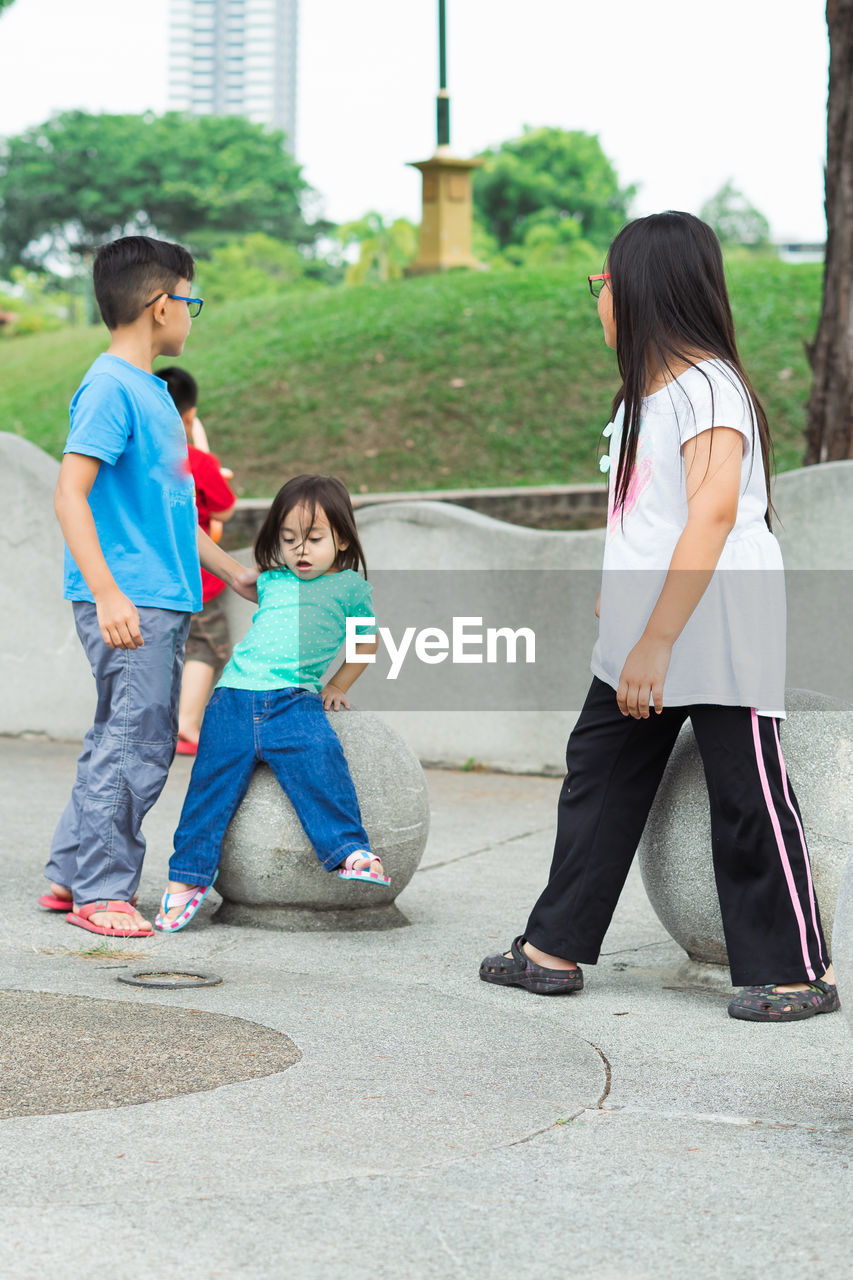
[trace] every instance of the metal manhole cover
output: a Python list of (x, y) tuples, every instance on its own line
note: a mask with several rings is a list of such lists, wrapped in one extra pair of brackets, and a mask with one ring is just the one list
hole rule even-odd
[(135, 973), (118, 975), (118, 981), (133, 986), (171, 990), (175, 989), (217, 986), (224, 980), (218, 975), (176, 971), (158, 972), (139, 971)]

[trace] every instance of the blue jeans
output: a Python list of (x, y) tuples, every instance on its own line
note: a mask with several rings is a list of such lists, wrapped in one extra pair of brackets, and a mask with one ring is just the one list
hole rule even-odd
[(76, 628), (95, 678), (98, 698), (94, 724), (85, 737), (72, 794), (55, 831), (45, 877), (70, 889), (78, 906), (102, 899), (129, 901), (138, 886), (145, 849), (140, 823), (163, 789), (175, 751), (184, 647), (191, 614), (148, 607), (138, 608), (144, 646), (135, 650), (109, 649), (102, 639), (95, 604), (76, 601), (73, 606)]
[(257, 691), (217, 687), (205, 711), (196, 759), (175, 837), (169, 872), (170, 880), (191, 885), (211, 885), (221, 857), (222, 842), (228, 826), (245, 795), (256, 764), (267, 763), (288, 796), (325, 870), (331, 871), (355, 851), (371, 848), (363, 827), (356, 793), (340, 742), (330, 724), (320, 695), (297, 687)]

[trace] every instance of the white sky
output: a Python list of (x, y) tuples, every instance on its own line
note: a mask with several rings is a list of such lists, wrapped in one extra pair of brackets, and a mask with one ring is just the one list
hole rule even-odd
[[(447, 0), (452, 144), (464, 156), (520, 133), (524, 123), (597, 132), (623, 183), (639, 184), (636, 215), (670, 207), (695, 211), (729, 177), (770, 220), (775, 239), (824, 239), (823, 201), (828, 47), (823, 0), (644, 0)], [(301, 0), (297, 154), (307, 178), (323, 197), (326, 216), (341, 222), (373, 209), (419, 219), (420, 175), (405, 162), (427, 158), (434, 150), (437, 73), (437, 0)], [(166, 109), (167, 0), (18, 0), (0, 19), (0, 134), (12, 134), (67, 108), (116, 112)]]

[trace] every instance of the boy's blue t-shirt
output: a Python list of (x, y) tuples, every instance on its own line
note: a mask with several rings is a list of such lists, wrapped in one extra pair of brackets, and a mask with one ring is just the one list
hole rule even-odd
[[(201, 611), (202, 601), (194, 485), (188, 466), (185, 429), (164, 380), (106, 352), (98, 357), (85, 376), (70, 405), (70, 429), (64, 451), (102, 460), (89, 500), (103, 554), (119, 588), (135, 605), (191, 612)], [(64, 597), (74, 601), (94, 601), (81, 572), (65, 547)]]

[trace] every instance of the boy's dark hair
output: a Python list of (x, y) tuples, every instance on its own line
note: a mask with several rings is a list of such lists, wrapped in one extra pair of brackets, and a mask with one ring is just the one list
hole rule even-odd
[(190, 253), (180, 245), (143, 236), (125, 236), (101, 247), (94, 261), (93, 274), (95, 294), (102, 318), (110, 330), (131, 323), (138, 318), (147, 303), (160, 292), (171, 292), (182, 278), (191, 282), (194, 272), (194, 262)]
[(196, 381), (190, 373), (176, 366), (169, 366), (155, 370), (156, 376), (164, 380), (178, 411), (182, 415), (188, 410), (197, 407), (198, 399), (198, 386)]
[(254, 549), (256, 563), (262, 572), (283, 568), (285, 564), (281, 546), (281, 531), (287, 516), (295, 507), (304, 506), (308, 513), (304, 535), (308, 535), (318, 508), (322, 510), (338, 543), (347, 542), (347, 547), (338, 551), (336, 569), (360, 570), (367, 576), (366, 561), (357, 530), (350, 496), (342, 482), (334, 476), (304, 474), (291, 479), (279, 491), (256, 538)]

